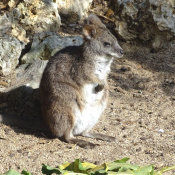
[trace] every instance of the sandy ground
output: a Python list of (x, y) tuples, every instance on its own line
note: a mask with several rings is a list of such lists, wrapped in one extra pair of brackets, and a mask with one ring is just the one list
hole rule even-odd
[[(78, 158), (83, 161), (91, 162), (96, 164), (100, 164), (125, 157), (129, 157), (132, 164), (147, 165), (154, 164), (156, 169), (166, 166), (170, 166), (175, 164), (175, 75), (175, 41), (155, 53), (151, 53), (149, 48), (144, 46), (139, 46), (133, 43), (120, 43), (125, 51), (125, 57), (119, 60), (115, 60), (112, 66), (112, 71), (109, 76), (110, 94), (109, 103), (107, 108), (99, 123), (95, 126), (94, 131), (118, 137), (118, 142), (108, 142), (92, 139), (82, 138), (101, 145), (93, 149), (84, 149), (77, 146), (65, 143), (57, 139), (49, 139), (46, 132), (39, 131), (0, 124), (0, 174), (7, 171), (12, 168), (19, 172), (24, 169), (34, 174), (41, 175), (41, 167), (42, 163), (49, 165), (54, 167), (66, 161), (71, 162)], [(174, 175), (175, 171), (166, 173), (164, 175)]]

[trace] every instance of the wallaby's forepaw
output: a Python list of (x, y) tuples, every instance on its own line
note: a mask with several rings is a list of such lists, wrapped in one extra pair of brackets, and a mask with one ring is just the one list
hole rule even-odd
[(103, 90), (104, 88), (104, 84), (98, 84), (95, 88), (95, 93), (97, 93)]

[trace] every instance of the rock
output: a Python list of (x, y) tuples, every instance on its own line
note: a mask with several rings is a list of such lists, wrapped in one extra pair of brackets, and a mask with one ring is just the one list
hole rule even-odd
[(175, 5), (174, 1), (155, 0), (139, 1), (139, 2), (135, 0), (114, 0), (115, 11), (116, 19), (117, 19), (115, 23), (116, 25), (116, 31), (119, 36), (123, 39), (127, 41), (128, 40), (133, 40), (138, 39), (144, 42), (151, 42), (153, 48), (156, 49), (161, 47), (164, 42), (171, 40), (175, 37), (175, 15), (174, 11)]
[(156, 22), (157, 26), (158, 27), (160, 31), (165, 31), (167, 30), (173, 32), (171, 33), (175, 33), (175, 15), (174, 11), (175, 5), (175, 1), (170, 1), (172, 0), (167, 1), (159, 0), (159, 2), (156, 1), (158, 0), (150, 0), (150, 10), (154, 20)]
[(39, 93), (38, 89), (41, 77), (44, 69), (47, 63), (47, 61), (40, 60), (36, 60), (33, 64), (24, 64), (18, 67), (15, 72), (15, 80), (13, 79), (12, 83), (10, 88), (5, 89), (4, 91), (0, 91), (0, 104), (4, 104), (1, 108), (0, 122), (7, 124), (10, 124), (20, 126), (31, 127), (35, 126), (37, 128), (43, 128), (44, 125), (42, 124), (39, 100)]
[(8, 18), (11, 23), (12, 24), (16, 24), (14, 25), (18, 24), (19, 20), (20, 20), (21, 14), (18, 9), (13, 9), (13, 10), (8, 12), (7, 15)]
[[(9, 8), (13, 10), (8, 12), (2, 16), (0, 16), (0, 27), (1, 35), (4, 33), (11, 36), (14, 36), (25, 43), (26, 45), (29, 41), (30, 40), (26, 37), (26, 33), (31, 38), (36, 33), (44, 32), (46, 31), (57, 32), (61, 24), (61, 20), (59, 15), (58, 12), (56, 3), (50, 0), (43, 0), (37, 1), (33, 0), (29, 0), (19, 1), (17, 4), (15, 0), (10, 0), (8, 3)], [(12, 7), (17, 7), (13, 9), (12, 8)]]
[(11, 33), (11, 23), (8, 18), (6, 14), (5, 14), (1, 16), (0, 17), (0, 36), (2, 37), (4, 35)]
[(5, 35), (4, 36), (0, 38), (0, 74), (5, 76), (10, 74), (13, 69), (15, 69), (19, 62), (19, 60), (18, 60), (20, 56), (21, 52), (24, 47), (24, 43), (21, 42), (15, 38), (11, 36)]
[(39, 95), (38, 90), (41, 78), (45, 67), (47, 63), (47, 61), (41, 60), (37, 60), (30, 64), (24, 64), (20, 66), (16, 69), (14, 73), (15, 73), (14, 79), (13, 79), (10, 87), (0, 92), (1, 100), (6, 103), (8, 104), (8, 106), (19, 106), (23, 107), (27, 105), (34, 105), (37, 100), (38, 103), (39, 99)]
[(91, 3), (92, 3), (92, 0), (78, 0), (74, 1), (70, 0), (56, 0), (56, 1), (60, 15), (63, 15), (67, 17), (66, 19), (70, 21), (71, 22), (76, 22), (83, 18), (87, 16), (87, 13)]
[(30, 64), (23, 64), (20, 66), (15, 70), (16, 78), (12, 85), (12, 87), (16, 87), (20, 85), (24, 85), (31, 88), (36, 89), (40, 86), (39, 85), (41, 78), (42, 75), (45, 67), (48, 61), (40, 60), (39, 59)]
[(7, 35), (16, 37), (17, 39), (25, 43), (26, 45), (29, 41), (29, 40), (26, 36), (26, 32), (23, 28), (18, 25), (19, 20), (20, 16), (20, 14), (18, 10), (17, 9), (13, 9), (13, 10), (2, 16), (0, 16), (0, 36)]
[[(10, 0), (8, 3), (9, 8), (10, 12), (13, 8), (15, 8), (17, 4), (19, 1), (20, 0)], [(7, 2), (7, 1), (6, 0), (6, 2)]]
[(83, 42), (83, 38), (79, 36), (68, 36), (64, 37), (58, 34), (51, 32), (44, 32), (42, 33), (36, 34), (34, 35), (32, 44), (31, 49), (29, 52), (22, 57), (22, 63), (32, 63), (33, 61), (38, 59), (47, 60), (52, 56), (58, 51), (62, 49), (67, 46), (78, 46), (82, 44)]
[[(32, 35), (38, 33), (48, 31), (57, 32), (61, 24), (61, 20), (59, 15), (58, 12), (56, 3), (55, 3), (51, 0), (42, 0), (38, 1), (32, 0), (23, 0), (25, 1), (20, 1), (18, 5), (17, 6), (17, 10), (20, 12), (21, 16), (19, 22), (23, 27), (26, 32), (27, 30), (28, 35)], [(12, 1), (14, 0), (10, 0)]]
[(25, 43), (26, 45), (29, 41), (29, 40), (26, 36), (26, 31), (18, 24), (20, 20), (21, 15), (18, 9), (13, 9), (13, 10), (7, 13), (7, 16), (11, 24), (11, 35), (12, 35), (17, 38), (19, 38), (17, 39)]
[(159, 133), (164, 133), (164, 130), (163, 129), (159, 129), (158, 132)]

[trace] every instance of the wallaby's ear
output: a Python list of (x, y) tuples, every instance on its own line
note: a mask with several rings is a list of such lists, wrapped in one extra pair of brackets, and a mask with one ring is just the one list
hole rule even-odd
[(96, 31), (95, 27), (94, 27), (90, 25), (84, 25), (83, 28), (83, 32), (84, 36), (88, 39), (92, 39), (90, 38), (95, 37), (96, 33)]
[(106, 28), (106, 27), (97, 16), (93, 14), (89, 14), (88, 18), (87, 19), (87, 24), (92, 25), (94, 25), (100, 27)]

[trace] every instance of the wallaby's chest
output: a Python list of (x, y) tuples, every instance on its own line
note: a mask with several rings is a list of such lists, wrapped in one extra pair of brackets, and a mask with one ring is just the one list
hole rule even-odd
[[(82, 107), (81, 111), (78, 107), (75, 109), (74, 110), (75, 120), (75, 124), (73, 130), (73, 134), (76, 135), (80, 134), (85, 131), (88, 130), (90, 130), (97, 122), (104, 110), (105, 110), (107, 102), (107, 93), (108, 93), (106, 89), (107, 87), (101, 91), (97, 93), (95, 91), (95, 87), (99, 86), (98, 85), (96, 82), (92, 82), (94, 83), (85, 84), (82, 89), (82, 98), (81, 105), (82, 103)], [(107, 76), (110, 70), (110, 67), (112, 60), (108, 60), (104, 57), (96, 57), (95, 60), (96, 60), (94, 63), (94, 76), (103, 81), (104, 82), (108, 81), (107, 80)]]
[(109, 60), (104, 57), (97, 57), (96, 59), (95, 66), (94, 75), (95, 75), (101, 80), (106, 79), (107, 76), (110, 71), (110, 66), (113, 60), (114, 59)]
[(74, 113), (75, 115), (75, 125), (73, 131), (75, 136), (76, 135), (80, 134), (83, 132), (87, 130), (90, 130), (97, 122), (104, 110), (106, 106), (107, 100), (107, 98), (104, 98), (106, 91), (103, 90), (103, 91), (96, 93), (95, 94), (95, 90), (94, 90), (97, 85), (98, 84), (92, 83), (84, 86), (83, 91), (83, 97), (82, 101), (83, 107), (81, 111), (79, 108), (76, 108)]
[(91, 105), (95, 104), (101, 100), (103, 95), (103, 91), (96, 93), (95, 91), (95, 87), (99, 84), (95, 83), (91, 83), (84, 85), (83, 90), (83, 103), (88, 104), (86, 105)]

